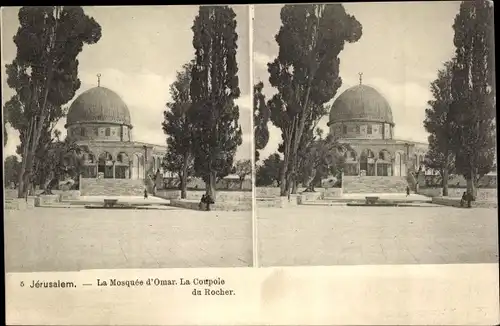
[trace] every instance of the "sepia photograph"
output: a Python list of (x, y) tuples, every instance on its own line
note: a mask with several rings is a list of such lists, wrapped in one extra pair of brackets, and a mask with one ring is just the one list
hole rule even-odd
[(220, 267), (248, 267), (253, 265), (252, 234), (252, 106), (250, 69), (249, 6), (175, 6), (97, 7), (35, 6), (2, 8), (2, 105), (3, 131), (5, 263), (7, 272), (75, 271), (97, 269)]
[(292, 266), (414, 264), (498, 264), (498, 241), (496, 127), (493, 5), (491, 1), (418, 2), (255, 5), (253, 38), (254, 122), (256, 185), (256, 221), (259, 267)]

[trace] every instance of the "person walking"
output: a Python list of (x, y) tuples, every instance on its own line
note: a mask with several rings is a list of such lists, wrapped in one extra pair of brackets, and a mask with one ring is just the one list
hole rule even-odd
[(406, 188), (406, 196), (408, 197), (410, 194), (410, 189), (408, 185)]

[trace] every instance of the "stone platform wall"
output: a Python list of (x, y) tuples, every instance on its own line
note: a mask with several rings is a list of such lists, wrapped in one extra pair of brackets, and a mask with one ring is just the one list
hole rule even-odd
[[(252, 180), (247, 177), (241, 185), (239, 180), (226, 178), (217, 182), (216, 187), (217, 190), (252, 190)], [(180, 182), (178, 178), (172, 177), (168, 177), (163, 179), (163, 188), (170, 190), (175, 190), (179, 188)], [(202, 179), (198, 178), (189, 178), (187, 184), (187, 189), (205, 189), (206, 186)]]
[[(252, 202), (252, 191), (216, 191), (216, 202)], [(156, 196), (161, 198), (173, 200), (174, 199), (180, 199), (181, 194), (180, 190), (160, 190), (156, 192)], [(187, 190), (187, 200), (192, 200), (199, 201), (205, 192), (204, 190)]]
[[(498, 199), (497, 193), (497, 189), (481, 188), (477, 188), (477, 200), (497, 201)], [(420, 188), (418, 192), (421, 196), (422, 195), (429, 197), (442, 197), (442, 188)], [(461, 198), (463, 194), (466, 190), (466, 188), (448, 188), (448, 197), (455, 198)]]
[[(420, 175), (419, 180), (419, 188), (437, 188), (441, 187), (442, 183), (442, 177), (439, 175)], [(489, 174), (482, 177), (478, 182), (478, 188), (484, 188), (497, 189), (497, 175), (493, 174)], [(461, 175), (451, 175), (448, 180), (448, 184), (449, 188), (465, 188), (467, 184), (465, 178)]]
[[(226, 201), (228, 202), (219, 202), (210, 206), (211, 211), (248, 211), (249, 216), (251, 219), (252, 202), (232, 202)], [(199, 201), (195, 200), (174, 199), (170, 201), (170, 205), (176, 207), (190, 209), (195, 210), (199, 210)]]
[[(432, 199), (432, 203), (445, 206), (462, 207), (464, 207), (460, 205), (460, 199), (458, 198), (444, 197), (433, 197)], [(472, 203), (472, 208), (476, 207), (477, 208), (498, 208), (498, 204), (497, 202), (485, 201), (477, 201)], [(465, 206), (467, 205), (466, 203)]]
[[(257, 187), (256, 190), (256, 197), (259, 198), (263, 198), (280, 197), (280, 188), (278, 187)], [(300, 186), (297, 190), (298, 194), (302, 192), (306, 189)], [(319, 190), (324, 188), (318, 188), (318, 192)]]

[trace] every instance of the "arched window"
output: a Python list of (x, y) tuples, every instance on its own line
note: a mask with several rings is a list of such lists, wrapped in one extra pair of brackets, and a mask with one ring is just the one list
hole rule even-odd
[(127, 154), (123, 152), (119, 152), (121, 153), (118, 153), (117, 157), (117, 161), (118, 163), (129, 164), (129, 159)]
[(360, 127), (358, 124), (356, 127), (356, 133), (359, 134), (360, 134)]
[(372, 125), (368, 125), (367, 128), (367, 134), (372, 134)]
[(357, 154), (355, 150), (353, 149), (349, 149), (344, 152), (344, 157), (348, 160), (352, 161), (356, 161), (357, 157)]
[(382, 149), (379, 153), (378, 157), (380, 160), (389, 161), (390, 161), (392, 157), (389, 151), (385, 149)]
[(105, 136), (110, 136), (110, 129), (108, 126), (105, 130)]
[(92, 153), (88, 153), (85, 155), (85, 159), (87, 163), (91, 164), (96, 163), (96, 161), (95, 157)]

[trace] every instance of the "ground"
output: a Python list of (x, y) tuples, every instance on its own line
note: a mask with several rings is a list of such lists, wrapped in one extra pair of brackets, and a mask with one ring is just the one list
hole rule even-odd
[(6, 272), (76, 271), (86, 269), (164, 268), (209, 267), (244, 267), (252, 265), (252, 225), (251, 212), (206, 212), (176, 209), (160, 210), (93, 210), (81, 208), (36, 208), (31, 210), (17, 211), (6, 211), (4, 217), (6, 249), (5, 254)]
[(444, 206), (430, 207), (359, 207), (337, 206), (299, 206), (285, 209), (271, 208), (258, 208), (257, 213), (257, 229), (260, 266), (333, 265), (372, 264), (432, 264), (455, 263), (498, 263), (498, 223), (497, 210), (481, 208), (464, 209)]

